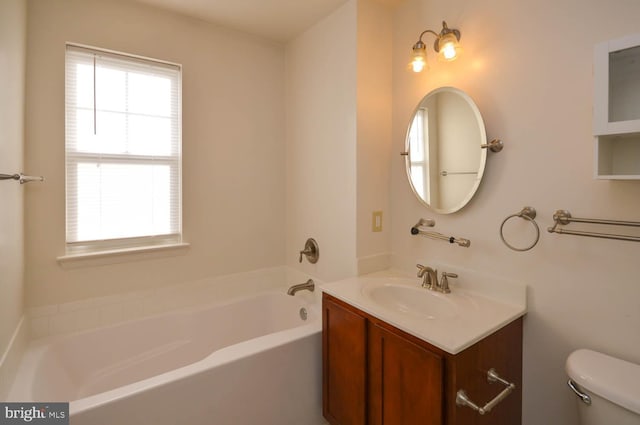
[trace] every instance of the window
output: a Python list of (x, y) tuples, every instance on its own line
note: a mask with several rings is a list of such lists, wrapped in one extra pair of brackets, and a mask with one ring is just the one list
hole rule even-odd
[(132, 56), (73, 45), (67, 45), (66, 52), (66, 240), (68, 252), (90, 252), (132, 247), (181, 243), (181, 66)]
[(411, 125), (409, 132), (409, 150), (411, 153), (410, 159), (411, 173), (411, 180), (415, 190), (427, 203), (431, 203), (430, 196), (430, 184), (428, 162), (429, 164), (429, 145), (428, 110), (425, 108), (420, 108), (416, 113)]

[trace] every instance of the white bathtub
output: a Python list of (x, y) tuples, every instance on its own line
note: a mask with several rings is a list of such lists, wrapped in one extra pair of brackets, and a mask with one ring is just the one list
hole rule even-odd
[[(128, 424), (205, 425), (315, 425), (324, 423), (321, 414), (321, 326), (318, 298), (305, 291), (292, 297), (282, 290), (239, 298), (221, 305), (193, 308), (71, 335), (50, 337), (33, 341), (23, 359), (9, 397), (9, 401), (70, 401), (70, 425), (124, 425)], [(304, 308), (308, 319), (303, 320), (299, 312)]]

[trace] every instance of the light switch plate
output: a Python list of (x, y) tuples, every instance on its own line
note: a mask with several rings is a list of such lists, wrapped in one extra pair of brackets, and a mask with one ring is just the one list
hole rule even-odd
[(372, 232), (381, 232), (382, 230), (382, 216), (383, 212), (381, 211), (374, 211), (372, 214)]

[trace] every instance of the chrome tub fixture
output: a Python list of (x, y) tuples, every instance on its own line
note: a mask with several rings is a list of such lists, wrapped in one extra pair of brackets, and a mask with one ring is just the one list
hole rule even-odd
[(313, 280), (312, 279), (308, 279), (305, 283), (297, 284), (292, 286), (287, 290), (287, 294), (291, 296), (295, 295), (298, 291), (305, 290), (307, 290), (311, 292), (314, 292), (315, 288), (315, 284)]
[(319, 256), (319, 247), (316, 241), (312, 238), (308, 238), (305, 243), (304, 249), (299, 252), (299, 261), (301, 264), (304, 255), (309, 262), (309, 263), (314, 264), (318, 262)]

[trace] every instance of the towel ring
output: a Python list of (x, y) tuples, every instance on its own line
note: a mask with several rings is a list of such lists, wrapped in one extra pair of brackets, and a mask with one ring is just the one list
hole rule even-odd
[[(530, 250), (538, 243), (540, 235), (539, 227), (535, 220), (536, 214), (535, 208), (526, 206), (520, 212), (507, 216), (503, 221), (500, 227), (500, 236), (503, 243), (509, 248), (515, 251), (521, 252)], [(524, 219), (532, 223), (536, 231), (536, 235), (535, 239), (531, 245), (527, 247), (523, 248), (514, 247), (505, 240), (503, 229), (506, 222), (515, 217), (519, 217)]]

